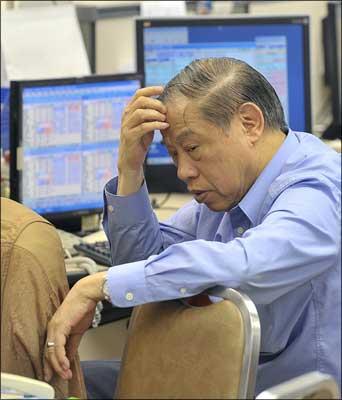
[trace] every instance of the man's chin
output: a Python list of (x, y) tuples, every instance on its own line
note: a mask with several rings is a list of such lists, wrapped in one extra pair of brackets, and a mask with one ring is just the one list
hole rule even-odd
[(222, 201), (213, 199), (205, 199), (205, 201), (198, 201), (195, 197), (195, 199), (199, 204), (203, 204), (209, 209), (212, 211), (216, 212), (220, 212), (229, 210), (232, 206), (226, 202)]
[(214, 202), (212, 203), (205, 204), (211, 211), (218, 212), (227, 211), (227, 205), (219, 204)]

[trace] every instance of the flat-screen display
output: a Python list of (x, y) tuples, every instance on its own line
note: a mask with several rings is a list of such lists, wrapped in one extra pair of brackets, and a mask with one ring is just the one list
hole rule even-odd
[[(291, 128), (300, 131), (311, 131), (311, 114), (309, 64), (309, 37), (308, 33), (309, 21), (309, 16), (290, 16), (286, 17), (250, 16), (245, 16), (221, 18), (180, 18), (140, 19), (136, 20), (137, 38), (137, 50), (138, 70), (144, 74), (144, 86), (159, 85), (164, 85), (183, 68), (195, 59), (214, 57), (231, 57), (243, 60), (263, 74), (275, 89), (283, 106), (287, 122)], [(172, 164), (172, 160), (161, 141), (161, 135), (157, 132), (146, 161), (146, 172), (154, 181), (154, 176), (159, 176), (160, 171), (166, 172), (165, 166)], [(153, 184), (152, 190), (163, 191), (158, 185)], [(176, 179), (174, 172), (172, 179)]]
[(10, 94), (9, 96), (10, 91), (8, 87), (1, 87), (1, 106), (0, 110), (1, 128), (1, 149), (5, 152), (9, 150), (9, 112)]
[(84, 214), (98, 212), (103, 208), (103, 191), (105, 183), (117, 173), (117, 162), (122, 111), (137, 89), (141, 88), (141, 76), (131, 74), (127, 75), (101, 76), (40, 81), (11, 82), (11, 140), (11, 172), (11, 197), (42, 215), (54, 218), (75, 214)]

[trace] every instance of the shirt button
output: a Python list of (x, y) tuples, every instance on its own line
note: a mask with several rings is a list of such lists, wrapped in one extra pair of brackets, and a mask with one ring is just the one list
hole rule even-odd
[(133, 293), (129, 292), (127, 292), (125, 298), (127, 299), (125, 300), (132, 301), (134, 297)]
[(111, 205), (108, 206), (108, 210), (111, 214), (114, 210), (114, 207)]
[(245, 229), (242, 227), (238, 227), (237, 229), (237, 233), (240, 235), (242, 235), (244, 233)]
[(183, 288), (180, 289), (180, 293), (183, 295), (185, 295), (187, 293), (187, 289), (183, 287)]

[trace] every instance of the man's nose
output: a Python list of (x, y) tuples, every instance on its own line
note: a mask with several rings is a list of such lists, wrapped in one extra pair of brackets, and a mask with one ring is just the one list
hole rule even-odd
[(185, 155), (181, 156), (179, 156), (178, 160), (177, 171), (177, 175), (179, 179), (185, 182), (187, 182), (192, 179), (197, 177), (198, 175), (198, 169), (194, 166), (193, 162), (189, 158), (189, 156)]

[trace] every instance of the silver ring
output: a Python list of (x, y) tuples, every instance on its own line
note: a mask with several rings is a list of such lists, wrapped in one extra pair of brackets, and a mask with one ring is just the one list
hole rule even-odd
[(47, 344), (47, 348), (55, 347), (55, 343), (53, 342), (49, 342), (48, 340)]

